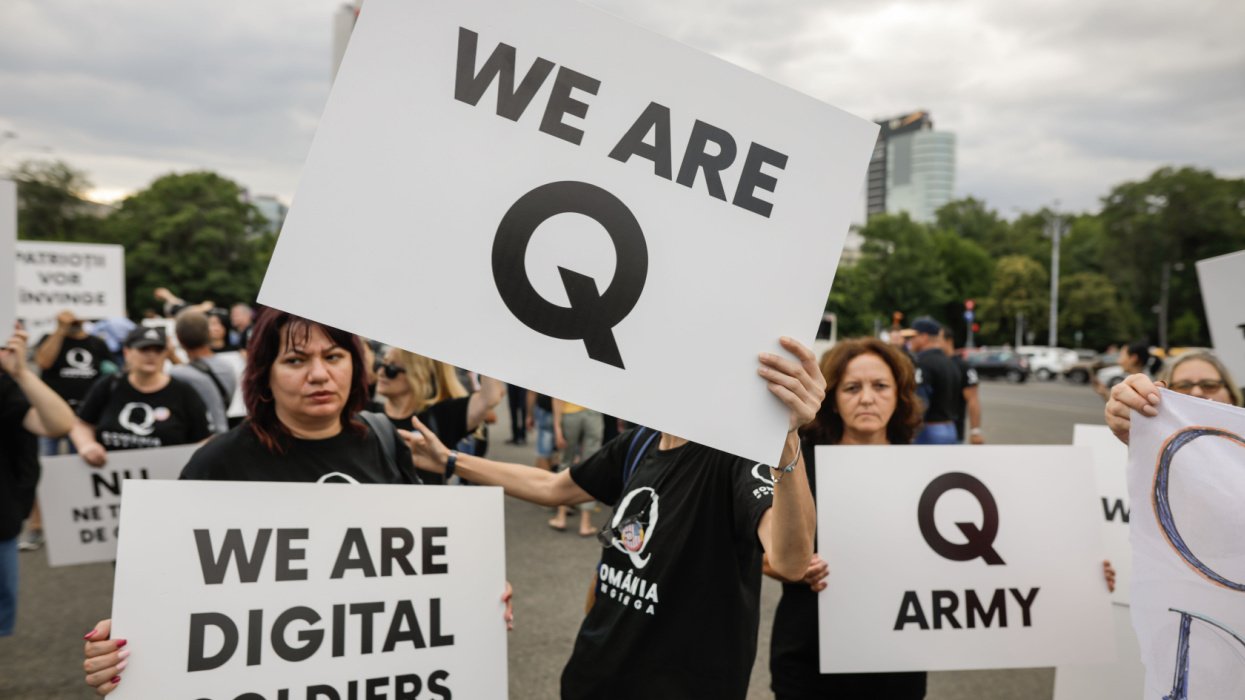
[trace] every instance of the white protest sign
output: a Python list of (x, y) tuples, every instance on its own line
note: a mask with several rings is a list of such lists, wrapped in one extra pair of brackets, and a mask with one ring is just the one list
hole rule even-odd
[(16, 250), (17, 314), (21, 319), (42, 320), (54, 317), (62, 311), (69, 310), (81, 319), (97, 319), (125, 315), (124, 250), (120, 245), (34, 241), (18, 241)]
[(16, 290), (15, 267), (16, 224), (17, 220), (16, 193), (16, 185), (12, 180), (0, 179), (0, 292), (4, 296), (0, 296), (0, 344), (6, 343), (13, 331), (16, 314), (16, 307), (13, 299)]
[(1112, 608), (1112, 612), (1117, 652), (1117, 659), (1114, 663), (1101, 665), (1072, 665), (1057, 667), (1055, 674), (1053, 700), (1136, 700), (1142, 695), (1144, 683), (1144, 669), (1140, 660), (1140, 651), (1127, 605), (1115, 604)]
[(1065, 663), (1098, 663), (1114, 659), (1109, 597), (1103, 575), (1100, 527), (1088, 449), (1061, 446), (817, 446), (818, 546), (832, 573), (819, 597), (820, 670), (827, 673), (1044, 667)]
[(1225, 364), (1239, 386), (1245, 386), (1245, 305), (1241, 304), (1245, 296), (1245, 251), (1199, 261), (1196, 264), (1208, 326), (1216, 354)]
[(367, 0), (355, 28), (259, 296), (259, 302), (769, 464), (778, 460), (788, 413), (756, 374), (758, 352), (780, 352), (778, 337), (788, 335), (811, 347), (878, 130), (877, 125), (571, 0)]
[(504, 542), (502, 493), (500, 488), (244, 482), (126, 482), (114, 593), (112, 637), (129, 639), (136, 652), (116, 692), (117, 699), (183, 697), (210, 700), (417, 700), (448, 697), (499, 700), (507, 698), (507, 659), (504, 617)]
[(199, 445), (183, 445), (162, 448), (112, 451), (108, 453), (106, 466), (99, 468), (88, 466), (78, 454), (41, 458), (42, 474), (37, 490), (46, 538), (49, 566), (115, 561), (122, 485), (127, 480), (144, 479), (175, 480)]
[(1240, 700), (1245, 683), (1245, 519), (1245, 410), (1162, 389), (1158, 416), (1150, 419), (1133, 412), (1130, 437), (1129, 489), (1132, 503), (1138, 504), (1131, 517), (1133, 556), (1132, 617), (1146, 670), (1146, 700)]
[(240, 352), (233, 351), (214, 354), (217, 358), (229, 364), (239, 381), (239, 387), (234, 393), (230, 405), (226, 407), (226, 417), (231, 418), (241, 418), (247, 415), (241, 384), (246, 367), (245, 359)]
[(1093, 471), (1101, 505), (1102, 530), (1105, 556), (1111, 563), (1116, 572), (1116, 588), (1112, 595), (1113, 602), (1128, 605), (1132, 564), (1132, 553), (1129, 538), (1130, 507), (1127, 482), (1128, 450), (1105, 425), (1075, 424), (1073, 446), (1090, 448), (1093, 458)]

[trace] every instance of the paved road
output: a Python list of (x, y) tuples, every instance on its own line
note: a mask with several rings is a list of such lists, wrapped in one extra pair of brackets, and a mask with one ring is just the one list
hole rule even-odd
[[(516, 628), (509, 640), (510, 697), (516, 700), (546, 700), (557, 696), (557, 679), (571, 648), (600, 546), (593, 540), (547, 528), (548, 510), (507, 498), (506, 513), (508, 572), (516, 590)], [(93, 697), (81, 683), (81, 635), (109, 611), (113, 569), (109, 564), (48, 569), (43, 552), (22, 554), (20, 617), (16, 636), (0, 640), (0, 699), (29, 700)], [(1088, 388), (1057, 384), (1012, 385), (991, 382), (983, 385), (986, 436), (994, 444), (1065, 444), (1070, 442), (1074, 423), (1102, 423), (1102, 403)], [(930, 674), (929, 700), (1050, 700), (1054, 675), (1048, 668), (1010, 671)], [(769, 580), (764, 586), (761, 637), (748, 700), (773, 697), (768, 691), (768, 628), (780, 590)], [(530, 463), (531, 449), (502, 445), (507, 429), (497, 429), (493, 457)], [(141, 654), (141, 645), (135, 645), (135, 657)]]

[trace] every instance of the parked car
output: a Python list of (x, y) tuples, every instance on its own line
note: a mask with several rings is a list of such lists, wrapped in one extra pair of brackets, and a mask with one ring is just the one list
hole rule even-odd
[(979, 377), (986, 378), (1004, 378), (1013, 383), (1027, 382), (1030, 374), (1030, 370), (1027, 359), (1022, 355), (1010, 350), (985, 350), (966, 355), (966, 360), (972, 368), (976, 370)]
[(1110, 354), (1100, 354), (1090, 351), (1087, 356), (1079, 349), (1077, 353), (1080, 359), (1063, 372), (1064, 378), (1075, 383), (1088, 384), (1093, 376), (1102, 369), (1117, 365), (1117, 356)]
[(1074, 351), (1064, 348), (1044, 346), (1020, 346), (1015, 350), (1028, 360), (1029, 369), (1042, 381), (1049, 381), (1063, 375), (1065, 371), (1077, 362), (1078, 358)]

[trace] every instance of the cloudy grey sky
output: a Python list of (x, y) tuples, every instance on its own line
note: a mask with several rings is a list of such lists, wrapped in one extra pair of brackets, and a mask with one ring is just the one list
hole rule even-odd
[[(1119, 181), (1143, 178), (1162, 164), (1192, 165), (1232, 176), (1245, 176), (1245, 141), (1239, 119), (1245, 112), (1245, 6), (1240, 0), (821, 0), (591, 0), (591, 4), (867, 118), (887, 117), (922, 107), (932, 112), (937, 128), (958, 134), (957, 196), (976, 195), (1006, 215), (1059, 200), (1065, 209), (1096, 209), (1099, 197)], [(87, 171), (103, 197), (142, 187), (162, 173), (204, 168), (217, 170), (259, 193), (290, 199), (329, 88), (332, 16), (343, 0), (0, 0), (0, 170), (28, 157), (57, 157)]]

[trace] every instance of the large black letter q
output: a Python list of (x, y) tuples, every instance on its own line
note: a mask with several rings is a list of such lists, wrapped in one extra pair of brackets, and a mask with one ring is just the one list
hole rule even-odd
[[(564, 340), (583, 339), (589, 358), (620, 368), (624, 366), (612, 329), (628, 315), (638, 301), (646, 281), (648, 260), (646, 242), (639, 224), (629, 209), (616, 197), (604, 189), (583, 182), (563, 181), (540, 186), (520, 197), (503, 216), (497, 231), (492, 252), (492, 264), (495, 283), (504, 303), (517, 319), (539, 333)], [(613, 280), (603, 294), (592, 277), (558, 267), (570, 304), (569, 308), (553, 304), (537, 293), (527, 274), (525, 260), (527, 248), (536, 229), (549, 218), (562, 213), (578, 213), (592, 218), (605, 228), (615, 246), (616, 262)]]
[[(998, 509), (991, 493), (981, 481), (965, 473), (951, 472), (935, 478), (922, 493), (918, 507), (918, 525), (927, 544), (939, 555), (952, 561), (968, 561), (981, 557), (988, 565), (1001, 565), (1006, 564), (992, 546), (997, 535), (999, 523)], [(983, 514), (983, 524), (979, 527), (972, 523), (956, 522), (957, 526), (967, 539), (967, 543), (957, 544), (945, 539), (938, 531), (934, 521), (934, 510), (937, 502), (945, 492), (960, 488), (973, 495), (980, 504)]]

